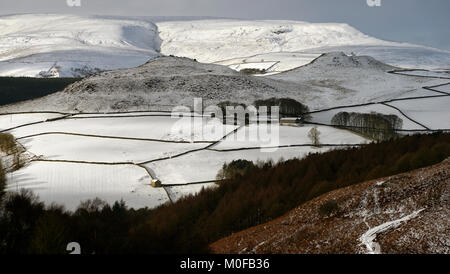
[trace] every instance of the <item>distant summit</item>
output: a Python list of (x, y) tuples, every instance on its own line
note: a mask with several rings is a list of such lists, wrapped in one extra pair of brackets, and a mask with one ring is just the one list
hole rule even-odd
[(395, 67), (386, 64), (377, 60), (372, 57), (368, 56), (360, 56), (352, 55), (348, 56), (343, 52), (331, 52), (329, 53), (324, 53), (309, 64), (305, 66), (307, 66), (310, 68), (338, 67), (347, 68), (355, 68), (374, 69), (385, 70), (383, 71), (394, 69)]

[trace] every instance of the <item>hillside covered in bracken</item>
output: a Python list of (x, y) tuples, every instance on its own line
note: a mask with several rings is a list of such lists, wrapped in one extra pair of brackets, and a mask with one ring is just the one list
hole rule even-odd
[(450, 158), (436, 165), (389, 177), (370, 181), (333, 191), (307, 202), (274, 221), (257, 226), (218, 241), (210, 246), (214, 253), (237, 253), (241, 254), (270, 253), (335, 253), (417, 253), (421, 254), (432, 253), (450, 253), (450, 248)]

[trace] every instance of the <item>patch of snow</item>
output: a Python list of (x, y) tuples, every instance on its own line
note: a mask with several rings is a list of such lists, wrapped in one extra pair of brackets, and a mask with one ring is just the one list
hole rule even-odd
[(156, 172), (156, 176), (165, 184), (183, 184), (195, 182), (202, 182), (216, 180), (216, 175), (223, 166), (224, 163), (229, 163), (235, 160), (242, 159), (255, 162), (259, 160), (264, 161), (272, 160), (277, 161), (282, 158), (285, 160), (296, 158), (302, 158), (311, 152), (324, 152), (334, 148), (332, 147), (324, 147), (320, 148), (306, 147), (295, 147), (291, 148), (282, 148), (271, 151), (266, 151), (259, 149), (246, 150), (240, 151), (220, 152), (208, 150), (199, 151), (171, 159), (144, 164)]
[(93, 199), (97, 197), (111, 204), (122, 199), (126, 202), (127, 206), (136, 209), (146, 207), (155, 207), (160, 205), (169, 201), (165, 191), (161, 188), (155, 188), (150, 185), (150, 177), (144, 169), (134, 165), (98, 165), (73, 163), (43, 162), (33, 162), (20, 170), (7, 174), (7, 186), (6, 191), (20, 191), (20, 189), (29, 189), (39, 196), (40, 200), (44, 202), (48, 205), (55, 203), (63, 205), (70, 210), (75, 210), (82, 200)]
[(396, 101), (388, 104), (399, 108), (404, 113), (413, 119), (430, 128), (435, 130), (444, 129), (450, 129), (450, 96), (443, 97), (431, 98), (426, 98), (418, 100), (412, 100)]
[(44, 121), (51, 119), (62, 117), (64, 116), (63, 114), (53, 113), (27, 113), (23, 114), (1, 114), (0, 117), (0, 131), (6, 130), (15, 127), (31, 123), (39, 122)]
[(443, 50), (427, 47), (402, 43), (394, 43), (390, 45), (358, 45), (330, 46), (312, 49), (302, 51), (299, 53), (321, 53), (337, 51), (341, 51), (349, 55), (370, 56), (384, 63), (394, 66), (403, 68), (414, 69), (420, 68), (433, 70), (436, 69), (450, 69), (450, 51)]
[(362, 235), (359, 239), (362, 244), (367, 248), (367, 253), (372, 254), (381, 254), (381, 248), (379, 244), (375, 242), (377, 235), (390, 229), (395, 228), (402, 224), (402, 223), (407, 221), (418, 216), (424, 209), (419, 210), (414, 212), (409, 215), (402, 217), (402, 218), (387, 222), (384, 223), (375, 227), (371, 228)]
[(418, 76), (427, 77), (435, 77), (439, 78), (450, 79), (450, 74), (444, 71), (437, 71), (419, 70), (410, 70), (406, 71), (399, 71), (395, 73), (406, 75)]
[(155, 139), (171, 141), (215, 141), (220, 139), (225, 135), (235, 129), (235, 126), (218, 124), (210, 119), (197, 117), (192, 119), (184, 117), (185, 118), (159, 117), (144, 116), (142, 117), (115, 117), (84, 119), (66, 119), (32, 125), (12, 130), (11, 133), (17, 138), (44, 133), (62, 132), (73, 133), (129, 138), (134, 138)]
[[(307, 136), (313, 126), (307, 125), (299, 127), (295, 126), (291, 126), (267, 127), (267, 129), (256, 125), (250, 125), (240, 129), (235, 133), (228, 136), (213, 148), (218, 150), (243, 148), (248, 147), (260, 147), (281, 146), (294, 145), (311, 144), (311, 139)], [(359, 144), (366, 143), (368, 140), (347, 130), (343, 130), (325, 126), (319, 126), (317, 127), (320, 132), (320, 142), (323, 144)], [(277, 140), (270, 140), (270, 137), (275, 137)]]
[[(315, 122), (326, 124), (331, 124), (332, 118), (337, 114), (341, 112), (346, 112), (369, 113), (381, 113), (387, 115), (395, 115), (399, 117), (403, 121), (401, 129), (408, 130), (421, 130), (425, 129), (425, 128), (416, 123), (415, 123), (410, 120), (397, 110), (382, 104), (374, 104), (372, 105), (362, 106), (348, 107), (324, 111), (311, 114), (311, 120)], [(419, 104), (422, 100), (417, 100)]]
[(388, 45), (393, 44), (365, 35), (347, 24), (327, 23), (312, 23), (296, 21), (254, 21), (232, 20), (200, 20), (196, 21), (161, 22), (157, 23), (162, 41), (161, 50), (163, 54), (195, 58), (202, 62), (215, 62), (234, 58), (252, 56), (272, 52), (295, 51), (333, 45), (333, 46), (354, 44), (355, 45)]
[(444, 92), (449, 93), (450, 93), (450, 83), (448, 84), (437, 87), (433, 87), (433, 89)]

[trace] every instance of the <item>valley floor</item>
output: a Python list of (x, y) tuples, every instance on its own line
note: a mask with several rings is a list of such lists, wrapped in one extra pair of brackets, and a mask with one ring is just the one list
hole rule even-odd
[[(17, 191), (22, 188), (31, 189), (47, 204), (56, 203), (63, 204), (69, 209), (75, 209), (80, 201), (98, 197), (110, 203), (122, 199), (132, 208), (154, 207), (167, 202), (173, 202), (185, 195), (198, 193), (203, 187), (214, 187), (217, 174), (224, 164), (239, 159), (260, 161), (301, 158), (309, 153), (322, 152), (333, 149), (360, 145), (371, 141), (349, 131), (330, 127), (332, 115), (342, 111), (369, 112), (373, 111), (398, 115), (404, 121), (401, 133), (427, 132), (450, 129), (449, 119), (435, 119), (435, 117), (449, 117), (450, 83), (445, 82), (436, 86), (424, 88), (424, 96), (397, 99), (383, 102), (352, 106), (345, 106), (311, 112), (311, 123), (300, 126), (281, 126), (268, 130), (257, 125), (249, 125), (242, 127), (221, 124), (214, 120), (196, 115), (196, 117), (173, 118), (170, 113), (149, 111), (102, 114), (44, 113), (5, 113), (0, 115), (0, 130), (12, 134), (31, 156), (31, 160), (23, 168), (8, 174), (8, 190)], [(320, 140), (323, 145), (320, 149), (313, 147), (308, 136), (310, 129), (318, 124), (321, 135)], [(441, 78), (443, 74), (420, 71), (403, 71), (398, 73)], [(157, 180), (161, 182), (163, 188), (155, 188), (150, 185)], [(260, 138), (264, 129), (267, 135), (265, 139)]]

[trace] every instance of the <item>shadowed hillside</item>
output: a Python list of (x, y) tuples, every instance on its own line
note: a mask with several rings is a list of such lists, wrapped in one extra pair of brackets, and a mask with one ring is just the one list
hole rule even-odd
[(75, 82), (79, 80), (79, 78), (43, 78), (13, 77), (0, 77), (0, 105), (5, 105), (28, 100), (34, 99), (48, 95), (56, 92), (62, 90), (70, 84)]

